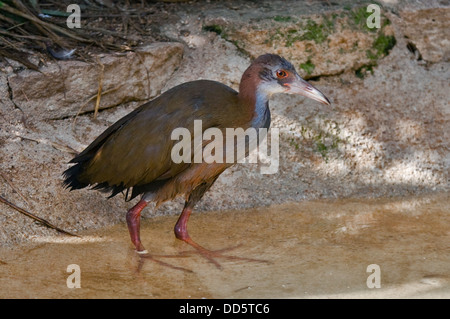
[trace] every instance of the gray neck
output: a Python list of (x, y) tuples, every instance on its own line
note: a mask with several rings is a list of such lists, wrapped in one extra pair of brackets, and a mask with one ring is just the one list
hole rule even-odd
[(271, 117), (270, 113), (269, 104), (269, 97), (265, 94), (259, 91), (258, 89), (256, 92), (255, 107), (255, 116), (251, 122), (251, 126), (255, 128), (267, 128), (267, 130), (270, 126)]

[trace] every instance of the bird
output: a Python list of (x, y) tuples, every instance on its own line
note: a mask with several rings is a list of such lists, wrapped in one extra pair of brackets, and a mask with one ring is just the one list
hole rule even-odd
[(195, 206), (225, 170), (235, 163), (219, 162), (175, 162), (170, 153), (177, 141), (170, 137), (175, 128), (185, 128), (194, 134), (194, 121), (202, 120), (202, 131), (212, 128), (223, 130), (227, 128), (240, 128), (269, 129), (271, 120), (269, 100), (274, 94), (283, 93), (300, 95), (327, 105), (332, 105), (325, 95), (301, 77), (291, 63), (279, 55), (267, 53), (257, 57), (243, 73), (239, 86), (239, 92), (220, 82), (209, 80), (196, 80), (178, 85), (132, 111), (109, 127), (81, 152), (68, 163), (73, 165), (63, 172), (63, 185), (71, 191), (88, 187), (92, 189), (110, 193), (109, 198), (126, 191), (125, 197), (128, 201), (140, 195), (139, 201), (126, 212), (126, 220), (131, 241), (137, 253), (143, 255), (148, 254), (140, 238), (140, 222), (142, 210), (151, 202), (156, 203), (155, 208), (164, 202), (172, 200), (179, 196), (184, 196), (184, 206), (174, 228), (175, 236), (196, 249), (210, 260), (209, 251), (192, 239), (188, 232), (188, 221)]

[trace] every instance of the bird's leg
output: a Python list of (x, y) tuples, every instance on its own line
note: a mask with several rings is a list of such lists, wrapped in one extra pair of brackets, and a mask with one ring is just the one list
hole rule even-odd
[(187, 243), (196, 249), (201, 252), (207, 252), (208, 250), (204, 248), (191, 239), (191, 238), (188, 233), (187, 226), (188, 221), (193, 209), (187, 205), (186, 205), (183, 210), (174, 228), (174, 230), (176, 238), (181, 240)]
[(127, 212), (126, 217), (128, 227), (132, 243), (133, 243), (136, 248), (137, 253), (142, 254), (146, 254), (147, 252), (141, 242), (140, 237), (140, 221), (141, 211), (147, 206), (148, 202), (143, 199), (141, 199), (138, 203)]
[(185, 241), (191, 240), (187, 230), (187, 224), (190, 216), (192, 212), (192, 208), (191, 208), (186, 205), (183, 210), (174, 228), (174, 230), (176, 238)]
[(256, 259), (239, 257), (235, 256), (224, 255), (223, 252), (236, 248), (234, 247), (213, 251), (207, 249), (192, 240), (188, 233), (187, 226), (188, 221), (193, 209), (188, 201), (187, 202), (174, 228), (175, 236), (179, 239), (183, 241), (191, 246), (196, 249), (198, 253), (204, 257), (218, 268), (221, 269), (221, 266), (214, 258), (220, 257), (232, 260), (239, 260), (252, 261), (265, 262), (264, 260), (260, 260)]
[(199, 187), (195, 188), (193, 192), (189, 196), (188, 200), (186, 201), (182, 212), (175, 226), (174, 230), (176, 238), (180, 239), (189, 244), (198, 250), (205, 250), (204, 248), (194, 242), (190, 237), (187, 230), (187, 225), (189, 218), (196, 203), (202, 198), (204, 194), (212, 185), (217, 177), (208, 183), (201, 184)]
[(195, 248), (198, 252), (215, 265), (219, 268), (222, 266), (215, 260), (211, 257), (211, 252), (206, 249), (192, 240), (188, 233), (187, 226), (188, 221), (193, 209), (186, 202), (186, 204), (174, 228), (176, 238), (181, 240), (185, 242)]
[[(126, 217), (128, 227), (130, 235), (131, 240), (136, 248), (136, 252), (142, 257), (146, 259), (149, 259), (163, 266), (170, 268), (187, 272), (192, 272), (191, 270), (181, 267), (175, 266), (159, 260), (150, 255), (141, 242), (140, 235), (140, 219), (141, 211), (146, 207), (148, 203), (145, 199), (141, 199), (138, 203), (127, 212)], [(143, 265), (140, 263), (140, 267)]]

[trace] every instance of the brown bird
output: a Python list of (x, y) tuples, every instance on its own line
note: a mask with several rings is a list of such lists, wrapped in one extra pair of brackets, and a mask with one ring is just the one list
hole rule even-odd
[(207, 250), (192, 240), (188, 233), (187, 224), (195, 205), (210, 188), (222, 172), (234, 164), (220, 161), (210, 163), (193, 161), (175, 162), (170, 154), (177, 141), (172, 139), (171, 134), (177, 128), (186, 128), (194, 139), (194, 120), (202, 120), (202, 133), (209, 128), (217, 128), (223, 131), (227, 128), (266, 128), (270, 126), (269, 98), (276, 93), (285, 93), (302, 95), (328, 105), (329, 101), (322, 93), (300, 77), (291, 63), (278, 55), (266, 54), (255, 59), (242, 76), (239, 89), (239, 93), (222, 83), (206, 80), (188, 82), (177, 86), (139, 107), (118, 121), (106, 130), (83, 151), (69, 162), (75, 164), (63, 173), (65, 186), (72, 190), (84, 188), (91, 185), (95, 189), (111, 193), (110, 198), (125, 190), (129, 200), (142, 194), (140, 201), (126, 213), (126, 218), (131, 240), (138, 253), (147, 253), (140, 239), (140, 217), (142, 209), (150, 202), (155, 202), (157, 206), (180, 195), (185, 195), (185, 205), (174, 229), (176, 237), (191, 245), (211, 260)]

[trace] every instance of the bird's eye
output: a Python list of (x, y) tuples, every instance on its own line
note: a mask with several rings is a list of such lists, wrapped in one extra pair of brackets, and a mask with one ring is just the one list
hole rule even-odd
[(278, 70), (276, 73), (276, 75), (279, 79), (286, 78), (288, 75), (286, 71), (284, 70)]

